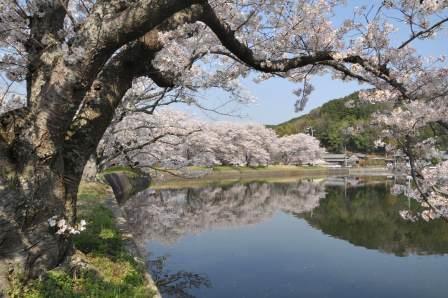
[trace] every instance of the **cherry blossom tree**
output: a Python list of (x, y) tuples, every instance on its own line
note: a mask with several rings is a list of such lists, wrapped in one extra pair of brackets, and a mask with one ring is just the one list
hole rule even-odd
[(97, 152), (97, 161), (99, 170), (103, 170), (108, 167), (118, 165), (142, 168), (174, 168), (187, 165), (188, 156), (184, 156), (183, 149), (186, 141), (200, 132), (202, 128), (203, 124), (193, 119), (188, 115), (184, 113), (170, 109), (156, 110), (153, 114), (149, 115), (145, 113), (133, 113), (123, 119), (115, 125), (110, 126), (99, 145)]
[(324, 152), (324, 149), (320, 147), (319, 142), (316, 138), (305, 134), (296, 134), (282, 137), (276, 140), (276, 149), (275, 154), (276, 158), (280, 163), (285, 164), (292, 164), (296, 165), (307, 164), (311, 164), (321, 159)]
[(244, 166), (265, 166), (271, 163), (272, 144), (276, 137), (275, 133), (270, 129), (258, 124), (241, 124), (225, 122), (212, 125), (212, 128), (218, 136), (220, 141), (219, 146), (216, 146), (214, 151), (216, 158), (221, 165)]
[[(237, 80), (256, 70), (261, 81), (276, 75), (304, 85), (295, 92), (299, 97), (297, 108), (303, 108), (311, 91), (310, 76), (330, 71), (339, 79), (353, 79), (370, 84), (376, 90), (367, 98), (393, 101), (418, 122), (435, 121), (446, 128), (446, 71), (441, 57), (430, 58), (420, 55), (412, 46), (416, 40), (427, 39), (442, 30), (448, 19), (446, 15), (447, 2), (434, 0), (385, 0), (373, 7), (356, 9), (354, 17), (341, 22), (331, 22), (336, 9), (346, 1), (327, 0), (262, 1), (248, 0), (223, 1), (219, 0), (150, 0), (0, 0), (0, 66), (6, 80), (3, 85), (2, 106), (14, 101), (25, 103), (21, 109), (4, 108), (5, 113), (0, 116), (0, 156), (5, 156), (3, 163), (10, 181), (0, 195), (1, 220), (0, 233), (1, 255), (0, 268), (8, 268), (12, 262), (32, 276), (58, 264), (69, 254), (72, 246), (69, 237), (57, 234), (48, 227), (48, 218), (64, 218), (72, 227), (76, 222), (76, 204), (77, 192), (83, 169), (90, 155), (94, 152), (122, 99), (136, 81), (141, 78), (171, 92), (177, 92), (184, 102), (192, 102), (196, 91), (206, 88), (222, 88), (235, 98), (249, 98)], [(412, 175), (423, 201), (438, 215), (447, 211), (433, 201), (442, 202), (446, 195), (441, 181), (420, 166), (424, 159), (417, 154), (425, 143), (410, 134), (404, 136), (404, 147), (411, 160)], [(408, 30), (410, 37), (397, 44), (394, 30)], [(420, 118), (422, 114), (414, 113), (421, 108), (437, 116)], [(396, 110), (393, 118), (399, 119), (405, 115)], [(400, 124), (390, 130), (400, 134)], [(437, 169), (441, 174), (446, 167), (442, 164)]]
[(148, 170), (162, 171), (183, 170), (188, 166), (201, 166), (209, 167), (219, 165), (242, 166), (265, 166), (279, 162), (286, 164), (302, 165), (312, 163), (320, 159), (324, 150), (319, 146), (319, 142), (316, 138), (303, 134), (299, 134), (286, 137), (278, 138), (273, 130), (263, 125), (248, 123), (214, 122), (198, 121), (188, 114), (170, 109), (164, 108), (156, 111), (150, 115), (146, 113), (133, 113), (125, 117), (119, 122), (109, 127), (99, 145), (97, 152), (97, 161), (100, 172), (106, 168), (118, 165)]
[[(360, 97), (371, 102), (389, 102), (394, 104), (393, 109), (376, 116), (376, 124), (381, 132), (386, 150), (396, 153), (404, 153), (408, 159), (409, 163), (402, 163), (397, 170), (410, 176), (414, 183), (399, 184), (394, 187), (394, 192), (403, 194), (421, 203), (424, 210), (414, 213), (404, 210), (400, 214), (405, 218), (413, 221), (422, 218), (426, 221), (437, 218), (448, 220), (448, 181), (447, 162), (442, 159), (443, 151), (448, 149), (440, 145), (438, 138), (442, 135), (447, 135), (448, 131), (447, 109), (448, 91), (447, 79), (448, 69), (443, 55), (423, 56), (411, 45), (417, 41), (435, 38), (437, 34), (445, 34), (443, 24), (448, 21), (446, 1), (421, 1), (417, 3), (413, 1), (385, 1), (384, 8), (393, 11), (399, 11), (403, 18), (403, 23), (409, 28), (410, 37), (397, 44), (393, 43), (393, 32), (399, 29), (383, 16), (379, 15), (376, 22), (367, 28), (360, 41), (363, 44), (377, 44), (370, 47), (376, 54), (369, 59), (375, 64), (380, 65), (388, 72), (368, 81), (376, 88), (361, 92)], [(434, 131), (434, 126), (438, 127), (437, 133), (429, 137), (423, 130), (429, 126)], [(366, 78), (368, 69), (357, 69), (357, 73)], [(382, 42), (380, 39), (376, 36), (382, 36)], [(432, 13), (437, 13), (436, 18)]]

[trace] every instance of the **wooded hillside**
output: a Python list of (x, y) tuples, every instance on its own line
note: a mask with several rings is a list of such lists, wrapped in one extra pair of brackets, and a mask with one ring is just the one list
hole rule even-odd
[(358, 93), (353, 93), (345, 97), (329, 101), (322, 106), (313, 110), (309, 113), (272, 127), (280, 136), (302, 132), (311, 133), (309, 128), (313, 129), (314, 136), (320, 140), (322, 146), (326, 147), (329, 152), (343, 152), (345, 144), (348, 150), (356, 152), (360, 152), (369, 153), (375, 150), (374, 142), (378, 137), (378, 132), (371, 124), (372, 119), (371, 117), (374, 112), (385, 109), (384, 104), (372, 104), (360, 101), (358, 97)]
[[(375, 147), (374, 143), (379, 137), (380, 132), (379, 128), (373, 125), (373, 116), (375, 112), (381, 112), (385, 111), (387, 107), (385, 103), (378, 103), (374, 104), (361, 101), (358, 96), (358, 91), (345, 97), (331, 100), (320, 107), (313, 110), (309, 113), (280, 124), (268, 127), (272, 128), (281, 136), (295, 134), (302, 132), (311, 133), (310, 128), (312, 128), (314, 135), (329, 152), (340, 153), (344, 152), (344, 145), (350, 151), (354, 152), (369, 153), (378, 152), (379, 149)], [(425, 138), (430, 137), (437, 136), (440, 149), (444, 149), (448, 148), (448, 139), (440, 132), (440, 128), (436, 123), (421, 130), (421, 137)]]

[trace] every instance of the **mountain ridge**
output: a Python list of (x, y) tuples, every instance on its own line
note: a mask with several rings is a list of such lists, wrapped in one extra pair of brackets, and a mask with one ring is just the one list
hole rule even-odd
[(372, 153), (378, 150), (374, 145), (374, 141), (379, 138), (379, 133), (371, 124), (373, 114), (387, 108), (387, 104), (377, 104), (361, 101), (358, 96), (359, 92), (354, 92), (344, 97), (331, 100), (305, 114), (276, 125), (268, 125), (267, 127), (274, 129), (279, 136), (289, 135), (299, 133), (306, 133), (313, 134), (329, 152), (336, 153), (341, 153), (346, 149), (353, 152)]

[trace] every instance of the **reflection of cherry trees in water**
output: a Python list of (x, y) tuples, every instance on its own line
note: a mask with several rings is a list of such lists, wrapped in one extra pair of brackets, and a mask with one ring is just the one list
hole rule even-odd
[[(146, 240), (157, 240), (164, 243), (173, 243), (184, 235), (191, 233), (199, 233), (203, 231), (216, 228), (235, 227), (258, 223), (273, 216), (275, 212), (279, 210), (290, 213), (300, 213), (312, 210), (319, 205), (319, 200), (325, 196), (323, 184), (309, 181), (302, 181), (286, 184), (271, 184), (259, 182), (226, 186), (211, 186), (199, 189), (162, 190), (158, 191), (148, 190), (138, 194), (125, 203), (123, 207), (133, 234), (143, 250)], [(156, 284), (163, 296), (172, 297), (192, 297), (187, 290), (204, 287), (211, 287), (211, 283), (206, 275), (184, 271), (171, 272), (165, 267), (168, 259), (165, 255), (155, 258), (148, 252), (147, 263)]]
[(170, 272), (165, 269), (168, 258), (167, 256), (161, 256), (154, 259), (149, 258), (147, 262), (149, 267), (151, 270), (151, 274), (158, 289), (164, 297), (177, 297), (182, 298), (195, 297), (188, 293), (187, 290), (197, 288), (205, 287), (210, 288), (211, 284), (210, 280), (205, 275), (184, 271), (180, 271), (173, 273)]
[(237, 184), (229, 186), (207, 187), (199, 189), (162, 190), (156, 192), (149, 190), (140, 193), (130, 200), (123, 206), (126, 213), (134, 235), (138, 241), (157, 240), (166, 243), (173, 243), (182, 236), (189, 233), (197, 233), (214, 228), (235, 227), (258, 223), (273, 216), (275, 212), (279, 210), (290, 213), (300, 213), (311, 210), (319, 205), (319, 200), (325, 196), (324, 188), (322, 184), (309, 181), (302, 181), (286, 184), (272, 184), (257, 182), (246, 184)]

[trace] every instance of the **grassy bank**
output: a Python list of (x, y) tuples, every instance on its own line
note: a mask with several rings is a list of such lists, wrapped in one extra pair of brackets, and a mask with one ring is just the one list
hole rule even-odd
[[(165, 171), (159, 172), (153, 176), (151, 183), (151, 188), (156, 189), (179, 188), (197, 188), (211, 185), (222, 186), (239, 182), (246, 182), (259, 181), (277, 183), (297, 181), (301, 179), (316, 178), (321, 178), (333, 175), (349, 175), (352, 173), (357, 176), (383, 176), (387, 174), (382, 167), (340, 168), (333, 168), (314, 166), (274, 165), (263, 167), (245, 167), (217, 166), (212, 168), (206, 167), (194, 166), (185, 168), (181, 171), (174, 171), (174, 175)], [(120, 167), (115, 167), (102, 172), (99, 176), (109, 173), (120, 172), (132, 176), (139, 176), (131, 169)]]
[(212, 186), (220, 187), (228, 185), (232, 185), (236, 183), (240, 183), (242, 184), (254, 182), (277, 183), (290, 183), (295, 182), (302, 179), (324, 179), (327, 175), (309, 175), (305, 176), (276, 177), (243, 178), (225, 179), (206, 179), (202, 178), (177, 180), (157, 181), (150, 185), (153, 190), (172, 189), (195, 188), (200, 188)]
[(107, 197), (111, 195), (109, 188), (104, 185), (96, 183), (86, 183), (81, 185), (79, 196), (79, 218), (84, 219), (88, 222), (87, 229), (73, 239), (77, 251), (72, 259), (80, 265), (75, 268), (69, 265), (64, 265), (52, 270), (41, 280), (34, 281), (25, 288), (16, 286), (12, 291), (11, 296), (31, 298), (62, 297), (151, 297), (155, 294), (147, 284), (144, 275), (145, 269), (142, 264), (136, 262), (130, 254), (126, 251), (122, 236), (115, 224), (112, 212), (104, 205)]
[(209, 172), (204, 176), (193, 178), (184, 178), (167, 174), (157, 178), (150, 187), (157, 189), (165, 188), (192, 187), (199, 187), (208, 184), (220, 184), (218, 185), (233, 183), (237, 181), (249, 181), (260, 180), (264, 181), (268, 180), (272, 182), (278, 181), (295, 179), (303, 177), (320, 177), (336, 173), (341, 174), (347, 171), (343, 169), (331, 169), (323, 167), (309, 166), (275, 165), (264, 167), (240, 167), (220, 166), (211, 168), (199, 167), (192, 167), (188, 168), (191, 173), (208, 170)]

